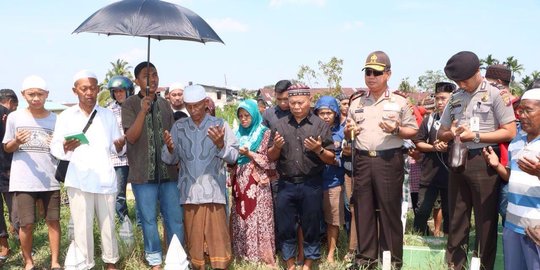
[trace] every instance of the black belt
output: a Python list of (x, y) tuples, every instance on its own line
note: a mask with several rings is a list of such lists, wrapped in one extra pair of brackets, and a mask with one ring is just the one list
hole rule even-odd
[(295, 184), (299, 184), (303, 183), (307, 181), (309, 181), (315, 178), (318, 178), (315, 176), (301, 176), (285, 177), (285, 176), (280, 178), (281, 180)]
[(375, 157), (392, 157), (397, 152), (402, 152), (402, 149), (400, 148), (393, 148), (395, 149), (379, 150), (356, 150), (358, 154), (362, 156)]
[[(477, 155), (481, 155), (483, 152), (483, 148), (476, 148), (474, 149), (469, 149), (468, 152), (469, 157), (473, 157)], [(485, 146), (487, 147), (491, 146), (494, 152), (495, 151), (499, 156), (500, 154), (500, 149), (498, 145), (488, 145), (490, 146)]]

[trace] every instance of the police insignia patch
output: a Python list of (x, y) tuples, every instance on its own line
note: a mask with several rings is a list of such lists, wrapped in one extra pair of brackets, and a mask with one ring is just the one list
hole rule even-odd
[(506, 106), (510, 106), (512, 103), (511, 94), (506, 90), (501, 90), (500, 93), (501, 98), (502, 96), (503, 101)]

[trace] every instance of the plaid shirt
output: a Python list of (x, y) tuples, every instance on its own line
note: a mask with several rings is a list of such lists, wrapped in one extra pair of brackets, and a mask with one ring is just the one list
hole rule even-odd
[(411, 193), (415, 193), (419, 191), (419, 184), (421, 176), (422, 168), (421, 163), (413, 159), (413, 158), (409, 156), (408, 159), (409, 164), (410, 168), (409, 173), (409, 185), (410, 191)]
[[(121, 105), (114, 101), (108, 106), (106, 107), (111, 110), (112, 110), (116, 117), (116, 119), (120, 127), (122, 134), (124, 134), (124, 131), (122, 126), (121, 115)], [(114, 167), (124, 166), (128, 166), (128, 160), (126, 154), (119, 156), (115, 153), (111, 153), (111, 159)]]

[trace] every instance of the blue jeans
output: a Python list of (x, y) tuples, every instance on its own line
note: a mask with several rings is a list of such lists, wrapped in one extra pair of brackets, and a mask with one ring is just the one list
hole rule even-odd
[(132, 184), (132, 186), (136, 201), (136, 205), (141, 223), (144, 241), (145, 258), (151, 266), (162, 264), (162, 251), (157, 222), (157, 212), (158, 200), (161, 214), (165, 224), (167, 233), (167, 244), (169, 245), (173, 235), (176, 234), (181, 243), (184, 244), (183, 212), (179, 200), (179, 192), (176, 181), (157, 184)]
[(116, 166), (115, 170), (117, 178), (117, 188), (118, 192), (116, 196), (116, 213), (121, 223), (123, 221), (124, 217), (128, 215), (128, 210), (126, 198), (126, 194), (127, 178), (129, 170), (129, 166)]
[(517, 233), (505, 227), (503, 230), (504, 256), (504, 261), (505, 269), (525, 270), (530, 269), (540, 269), (540, 249), (528, 236)]

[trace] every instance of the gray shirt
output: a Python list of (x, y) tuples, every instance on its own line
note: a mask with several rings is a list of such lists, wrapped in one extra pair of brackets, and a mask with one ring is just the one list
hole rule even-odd
[(56, 162), (50, 152), (50, 142), (56, 121), (56, 114), (50, 112), (49, 115), (43, 118), (35, 118), (25, 109), (21, 109), (9, 114), (7, 119), (6, 130), (3, 142), (5, 144), (16, 138), (16, 132), (22, 130), (28, 130), (31, 134), (29, 140), (23, 144), (14, 152), (12, 161), (9, 188), (10, 192), (22, 191), (29, 192), (33, 192), (52, 191), (60, 189), (60, 185), (54, 177)]
[[(474, 116), (479, 117), (479, 132), (482, 133), (492, 132), (500, 128), (501, 126), (515, 121), (515, 116), (511, 102), (504, 102), (501, 91), (484, 80), (473, 93), (462, 90), (453, 93), (441, 117), (441, 126), (447, 129), (450, 127), (453, 120), (458, 120), (458, 125), (469, 125), (470, 118)], [(491, 143), (484, 143), (464, 142), (469, 149), (477, 149), (493, 144)]]
[[(226, 204), (225, 193), (226, 176), (225, 163), (232, 164), (236, 163), (238, 155), (238, 144), (236, 138), (228, 124), (222, 119), (207, 115), (198, 127), (193, 121), (191, 117), (181, 119), (174, 123), (171, 129), (171, 134), (175, 148), (172, 154), (168, 152), (167, 147), (163, 145), (161, 157), (164, 162), (168, 164), (174, 164), (179, 163), (178, 187), (180, 192), (180, 204), (198, 204), (211, 203)], [(221, 150), (217, 148), (207, 134), (209, 127), (218, 125), (225, 128), (224, 146)]]

